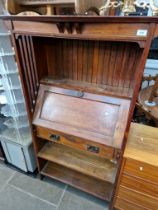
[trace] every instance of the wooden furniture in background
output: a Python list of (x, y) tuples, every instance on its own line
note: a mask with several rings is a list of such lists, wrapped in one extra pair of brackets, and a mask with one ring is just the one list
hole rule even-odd
[(158, 97), (158, 92), (157, 94), (158, 86), (158, 74), (155, 79), (155, 83), (152, 88), (151, 94), (148, 101), (150, 102), (148, 103), (152, 102), (151, 103), (154, 101), (155, 97)]
[(116, 196), (114, 205), (116, 209), (120, 210), (124, 209), (125, 210), (157, 210), (158, 208), (158, 129), (156, 128), (134, 123), (131, 123), (131, 125), (127, 143), (123, 157), (123, 162), (118, 184)]
[(77, 14), (82, 14), (87, 10), (92, 7), (96, 7), (98, 9), (103, 6), (106, 2), (106, 0), (96, 0), (98, 1), (94, 0), (85, 0), (87, 1), (83, 0), (75, 0), (75, 10)]
[(81, 0), (46, 0), (48, 1), (40, 0), (6, 0), (6, 8), (9, 14), (16, 15), (23, 14), (23, 12), (30, 11), (38, 13), (36, 14), (45, 15), (52, 15), (71, 14), (85, 14), (86, 11), (90, 9), (95, 10), (102, 15), (106, 15), (106, 14), (110, 15), (115, 14), (115, 8), (107, 8), (101, 9), (101, 11), (98, 10), (101, 8), (105, 5), (106, 1), (107, 0), (85, 0), (87, 1)]
[(16, 15), (20, 14), (24, 12), (36, 12), (36, 13), (41, 15), (42, 14), (46, 14), (46, 8), (43, 6), (38, 6), (34, 7), (32, 6), (26, 7), (20, 4), (20, 2), (15, 0), (6, 0), (6, 8), (7, 12), (11, 15)]
[(46, 1), (42, 0), (36, 1), (38, 0), (6, 0), (6, 8), (10, 15), (16, 15), (20, 13), (30, 11), (35, 12), (41, 15), (55, 15), (64, 14), (64, 12), (67, 14), (73, 14), (75, 11), (75, 0), (48, 0)]
[(158, 33), (158, 19), (154, 18), (131, 17), (121, 18), (115, 17), (65, 16), (29, 17), (7, 16), (3, 18), (6, 24), (12, 32), (12, 38), (16, 53), (17, 60), (29, 117), (32, 126), (35, 151), (37, 159), (39, 173), (61, 181), (108, 201), (111, 202), (113, 197), (121, 164), (122, 156), (130, 123), (141, 83), (144, 68), (152, 40)]
[(158, 76), (153, 77), (144, 79), (144, 81), (146, 80), (151, 81), (149, 80), (154, 80), (155, 84), (144, 88), (141, 90), (140, 91), (138, 98), (138, 102), (137, 107), (143, 112), (144, 112), (147, 117), (153, 119), (158, 126)]

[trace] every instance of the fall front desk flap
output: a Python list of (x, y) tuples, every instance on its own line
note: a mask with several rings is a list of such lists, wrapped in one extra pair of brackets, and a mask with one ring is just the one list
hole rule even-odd
[(98, 144), (104, 145), (120, 149), (123, 141), (127, 123), (130, 105), (130, 100), (105, 96), (84, 92), (45, 85), (40, 85), (33, 121), (33, 125), (41, 127), (62, 134), (70, 135), (76, 137), (94, 142)]

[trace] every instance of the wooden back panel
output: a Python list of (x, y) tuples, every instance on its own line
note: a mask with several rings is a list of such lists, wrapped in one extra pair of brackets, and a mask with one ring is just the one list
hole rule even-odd
[[(92, 83), (98, 84), (102, 84), (117, 87), (133, 88), (133, 83), (134, 77), (139, 61), (140, 56), (143, 51), (138, 45), (137, 43), (115, 42), (97, 41), (77, 40), (65, 39), (59, 39), (47, 38), (45, 41), (41, 42), (41, 38), (37, 38), (39, 43), (39, 45), (43, 45), (45, 50), (39, 52), (43, 54), (43, 58), (46, 54), (47, 67), (48, 75), (54, 77), (64, 78)], [(39, 62), (39, 59), (36, 61)]]

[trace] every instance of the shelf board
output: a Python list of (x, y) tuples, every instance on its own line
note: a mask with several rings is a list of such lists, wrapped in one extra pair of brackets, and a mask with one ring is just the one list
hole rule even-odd
[(98, 181), (97, 179), (90, 177), (87, 176), (80, 173), (64, 167), (57, 164), (51, 163), (53, 162), (48, 161), (40, 173), (43, 175), (44, 175), (57, 180), (69, 185), (77, 188), (83, 191), (91, 194), (97, 197), (105, 200), (110, 201), (112, 196), (113, 190), (113, 185), (109, 183), (101, 181)]
[(38, 154), (38, 157), (42, 158), (49, 161), (53, 162), (68, 168), (72, 170), (77, 171), (83, 174), (90, 176), (99, 180), (106, 181), (110, 183), (114, 183), (117, 171), (117, 165), (114, 164), (108, 160), (98, 157), (95, 156), (79, 150), (73, 149), (69, 147), (63, 145), (50, 143), (46, 143), (45, 145)]
[(23, 1), (25, 0), (21, 1), (19, 1), (19, 4), (23, 6), (27, 6), (42, 5), (49, 5), (53, 4), (51, 5), (57, 5), (55, 4), (60, 5), (61, 3), (61, 5), (65, 4), (64, 5), (74, 4), (76, 2), (73, 0), (48, 0), (46, 1), (42, 0), (44, 1), (36, 0), (30, 0), (32, 1), (28, 0)]
[(51, 77), (46, 77), (41, 80), (41, 84), (50, 85), (63, 88), (73, 88), (74, 90), (78, 90), (83, 91), (95, 93), (102, 95), (106, 95), (115, 96), (121, 98), (128, 98), (126, 99), (132, 98), (133, 94), (133, 90), (132, 88), (128, 88), (116, 87), (107, 85), (97, 84), (80, 81), (73, 80), (69, 79), (61, 79), (57, 78), (55, 79)]

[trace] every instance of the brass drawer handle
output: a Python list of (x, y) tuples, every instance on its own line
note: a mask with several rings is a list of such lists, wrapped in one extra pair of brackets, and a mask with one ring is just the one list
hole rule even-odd
[(95, 153), (99, 153), (99, 149), (100, 151), (99, 147), (96, 147), (91, 145), (87, 145), (87, 151)]
[(143, 171), (143, 167), (141, 167), (143, 166), (139, 167), (140, 171)]
[(51, 140), (56, 142), (60, 140), (60, 136), (58, 135), (52, 134), (49, 136), (50, 140)]

